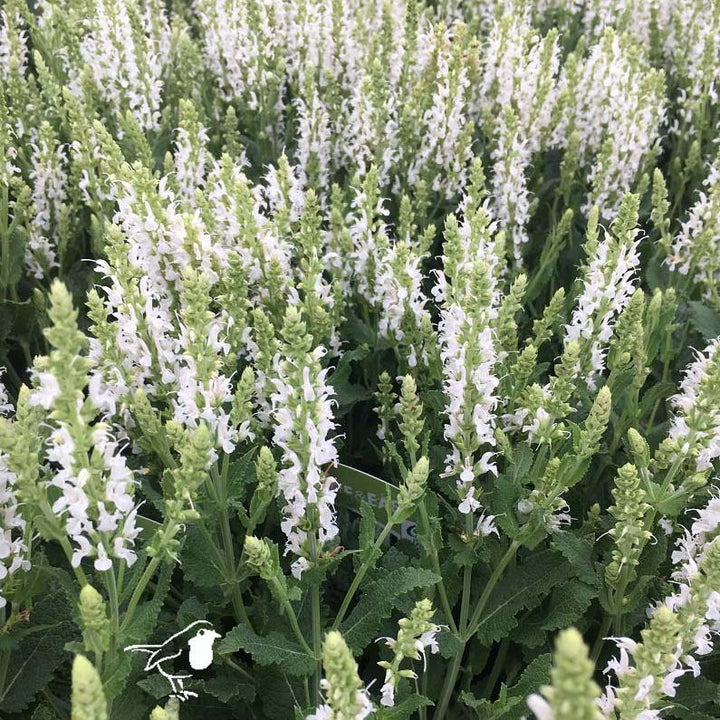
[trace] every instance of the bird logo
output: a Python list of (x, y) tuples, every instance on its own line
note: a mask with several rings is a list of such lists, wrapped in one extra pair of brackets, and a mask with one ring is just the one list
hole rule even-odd
[(157, 671), (169, 681), (172, 696), (183, 702), (193, 696), (197, 698), (197, 694), (184, 688), (184, 681), (193, 677), (192, 674), (177, 670), (180, 666), (199, 671), (207, 669), (213, 662), (213, 645), (216, 639), (221, 637), (207, 620), (199, 620), (192, 623), (160, 644), (132, 645), (123, 648), (127, 652), (147, 653), (148, 657), (144, 669), (147, 672)]

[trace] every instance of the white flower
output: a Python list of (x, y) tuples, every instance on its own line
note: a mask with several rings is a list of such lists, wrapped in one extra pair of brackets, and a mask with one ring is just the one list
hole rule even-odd
[(32, 406), (39, 406), (47, 410), (51, 408), (60, 394), (60, 387), (57, 379), (51, 372), (37, 372), (36, 376), (39, 382), (37, 387), (31, 392), (29, 401)]

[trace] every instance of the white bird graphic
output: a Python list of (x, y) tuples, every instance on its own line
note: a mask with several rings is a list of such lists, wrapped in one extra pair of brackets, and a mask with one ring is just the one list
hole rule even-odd
[(192, 674), (179, 674), (173, 669), (181, 656), (187, 656), (189, 667), (195, 670), (203, 670), (209, 667), (213, 660), (213, 644), (220, 636), (208, 621), (199, 620), (192, 623), (160, 644), (133, 645), (123, 648), (127, 652), (140, 652), (149, 654), (144, 669), (147, 673), (156, 670), (168, 680), (172, 691), (171, 695), (183, 701), (191, 697), (197, 697), (197, 693), (184, 689), (184, 680), (192, 678)]

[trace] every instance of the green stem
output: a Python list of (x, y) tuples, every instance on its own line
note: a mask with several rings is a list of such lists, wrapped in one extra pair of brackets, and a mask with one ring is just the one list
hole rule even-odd
[[(316, 659), (316, 666), (314, 688), (314, 695), (316, 703), (320, 701), (320, 680), (322, 676), (321, 656), (322, 634), (320, 596), (320, 577), (313, 580), (311, 591), (312, 629), (313, 650), (313, 654)], [(311, 561), (314, 567), (317, 568), (318, 560), (318, 554), (317, 539), (313, 531), (309, 536)]]
[(594, 663), (596, 663), (600, 655), (607, 632), (609, 631), (612, 620), (611, 615), (607, 615), (604, 617), (597, 636), (592, 651), (591, 656)]
[(251, 629), (252, 628), (236, 578), (237, 569), (231, 528), (227, 511), (227, 477), (229, 465), (229, 457), (227, 453), (223, 458), (222, 467), (218, 482), (217, 498), (220, 515), (220, 522), (223, 550), (227, 572), (227, 579), (230, 583), (232, 604), (237, 622), (242, 622)]
[(420, 517), (423, 529), (429, 540), (431, 547), (430, 555), (433, 566), (433, 571), (441, 578), (437, 585), (443, 610), (449, 626), (452, 633), (457, 635), (458, 629), (453, 616), (441, 571), (437, 548), (433, 544), (430, 531), (430, 524), (424, 500), (421, 500), (419, 504)]
[(0, 244), (0, 285), (2, 289), (2, 300), (4, 301), (7, 296), (7, 289), (10, 266), (9, 259), (9, 254), (10, 250), (9, 245), (8, 220), (9, 190), (8, 185), (2, 185), (2, 206), (0, 209)]
[(81, 567), (72, 567), (72, 561), (73, 551), (67, 536), (59, 537), (59, 541), (70, 563), (76, 577), (82, 587), (88, 584), (87, 579)]
[(461, 648), (456, 653), (448, 670), (436, 711), (433, 715), (433, 720), (442, 720), (445, 716), (455, 684), (465, 650), (465, 643), (463, 643)]
[(111, 567), (107, 574), (107, 585), (110, 603), (112, 627), (112, 631), (110, 639), (110, 644), (109, 655), (111, 659), (114, 656), (116, 641), (118, 637), (120, 625), (119, 618), (119, 599), (114, 567)]
[(394, 513), (386, 524), (376, 540), (366, 559), (361, 566), (354, 578), (344, 598), (334, 622), (332, 626), (332, 630), (337, 630), (340, 625), (359, 586), (370, 567), (374, 562), (378, 551), (384, 542), (396, 521), (396, 516)]
[(161, 555), (156, 555), (150, 561), (147, 566), (134, 590), (127, 607), (120, 628), (120, 632), (124, 631), (131, 621), (135, 611), (145, 589), (161, 562)]
[(315, 655), (313, 650), (306, 641), (298, 622), (296, 614), (289, 600), (285, 599), (283, 602), (283, 606), (288, 616), (288, 618), (294, 633), (298, 641), (305, 651), (310, 655)]
[(510, 546), (494, 570), (478, 602), (468, 625), (468, 629), (463, 637), (466, 643), (477, 631), (483, 611), (495, 586), (500, 579), (506, 567), (514, 558), (521, 544), (517, 540), (513, 540)]
[(497, 682), (505, 663), (509, 647), (509, 638), (505, 637), (501, 642), (498, 651), (491, 673), (485, 685), (483, 695), (488, 698), (491, 698), (492, 692)]

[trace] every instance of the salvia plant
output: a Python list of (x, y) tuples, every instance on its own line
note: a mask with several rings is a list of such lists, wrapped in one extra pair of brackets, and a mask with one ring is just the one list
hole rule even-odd
[(716, 0), (479, 0), (115, 0), (5, 0), (0, 9), (0, 461), (0, 718), (11, 720), (363, 720), (709, 720), (720, 716), (720, 492), (715, 472), (720, 462), (720, 6)]

